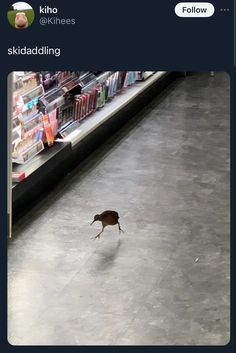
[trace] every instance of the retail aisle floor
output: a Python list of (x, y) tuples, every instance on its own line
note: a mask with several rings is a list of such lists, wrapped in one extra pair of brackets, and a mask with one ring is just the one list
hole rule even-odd
[[(8, 335), (11, 344), (86, 345), (100, 344), (111, 345), (133, 344), (150, 345), (226, 344), (229, 339), (229, 82), (227, 74), (217, 73), (214, 78), (207, 74), (193, 74), (174, 83), (162, 97), (158, 97), (109, 141), (86, 161), (69, 175), (36, 207), (15, 225), (13, 239), (9, 245), (9, 270)], [(100, 224), (89, 225), (94, 215), (106, 209), (116, 209), (120, 214), (122, 227), (126, 232), (119, 235), (117, 227), (106, 228), (100, 241), (90, 240), (101, 228)]]

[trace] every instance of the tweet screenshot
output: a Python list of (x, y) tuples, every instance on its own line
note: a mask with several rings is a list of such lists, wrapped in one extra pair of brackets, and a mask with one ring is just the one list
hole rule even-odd
[(1, 5), (0, 19), (1, 33), (1, 100), (0, 139), (1, 148), (0, 207), (0, 347), (3, 352), (76, 352), (84, 349), (139, 350), (154, 349), (158, 352), (235, 352), (235, 222), (233, 216), (235, 209), (235, 142), (236, 4), (234, 0), (203, 2), (181, 2), (170, 0), (137, 2), (37, 0), (18, 1), (6, 0)]

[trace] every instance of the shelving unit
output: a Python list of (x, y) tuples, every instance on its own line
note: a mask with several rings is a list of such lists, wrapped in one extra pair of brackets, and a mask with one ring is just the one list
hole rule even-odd
[[(24, 167), (25, 179), (17, 183), (13, 183), (12, 188), (12, 201), (13, 213), (19, 213), (31, 206), (31, 202), (37, 199), (40, 195), (47, 191), (50, 186), (66, 174), (68, 169), (68, 164), (71, 154), (71, 144), (67, 142), (63, 143), (56, 143), (53, 148), (46, 148), (43, 152), (35, 157)], [(13, 172), (22, 172), (22, 165), (14, 165)]]
[[(13, 172), (25, 172), (25, 179), (17, 183), (13, 183), (12, 194), (12, 198), (13, 220), (23, 213), (37, 200), (44, 194), (58, 181), (115, 132), (138, 112), (144, 106), (170, 83), (176, 78), (177, 74), (163, 71), (159, 71), (154, 73), (150, 71), (147, 80), (137, 82), (124, 90), (117, 93), (114, 98), (106, 102), (106, 104), (92, 113), (87, 118), (80, 121), (71, 122), (75, 125), (70, 133), (63, 138), (56, 138), (54, 145), (50, 147), (45, 146), (44, 150), (24, 165), (13, 165)], [(52, 105), (52, 111), (56, 108)]]
[(130, 87), (126, 90), (118, 94), (114, 99), (109, 102), (100, 110), (90, 116), (90, 118), (82, 122), (81, 125), (70, 134), (62, 140), (63, 139), (58, 139), (55, 141), (61, 142), (66, 141), (72, 143), (72, 147), (76, 146), (79, 142), (105, 122), (113, 116), (120, 110), (121, 110), (140, 94), (150, 87), (153, 83), (157, 81), (162, 77), (167, 74), (164, 70), (148, 76), (148, 80), (141, 82), (136, 83), (135, 85)]

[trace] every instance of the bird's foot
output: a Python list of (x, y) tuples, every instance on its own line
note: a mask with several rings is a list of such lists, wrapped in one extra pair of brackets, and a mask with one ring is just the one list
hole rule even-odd
[(94, 240), (98, 238), (99, 239), (100, 239), (100, 235), (98, 236), (93, 237), (89, 238)]
[(120, 227), (119, 229), (119, 233), (122, 233), (120, 232), (124, 233), (124, 232)]

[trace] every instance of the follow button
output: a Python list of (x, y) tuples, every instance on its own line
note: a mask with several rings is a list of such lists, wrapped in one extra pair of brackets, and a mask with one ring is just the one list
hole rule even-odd
[(180, 2), (182, 3), (178, 3), (175, 7), (175, 12), (178, 17), (210, 17), (214, 14), (215, 10), (214, 6), (211, 3), (207, 2)]

